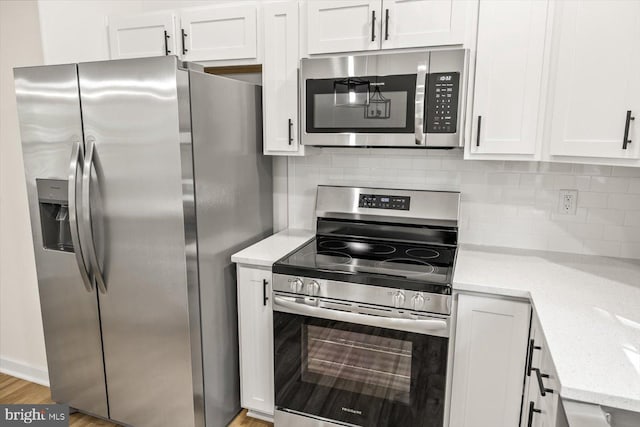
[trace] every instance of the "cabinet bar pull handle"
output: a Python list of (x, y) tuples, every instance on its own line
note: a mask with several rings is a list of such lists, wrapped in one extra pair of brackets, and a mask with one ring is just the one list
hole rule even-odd
[(168, 40), (170, 37), (170, 36), (165, 29), (164, 34), (164, 39), (165, 51), (165, 55), (168, 56), (171, 52), (169, 49), (168, 44)]
[(267, 287), (269, 282), (265, 279), (263, 279), (263, 306), (266, 306), (267, 304), (268, 299), (267, 292)]
[(186, 33), (184, 29), (181, 29), (182, 41), (182, 54), (185, 55), (188, 51), (187, 47), (186, 49), (186, 44), (185, 39), (188, 35)]
[(527, 366), (527, 376), (531, 376), (532, 366), (533, 350), (539, 350), (542, 348), (539, 346), (535, 346), (535, 340), (531, 338), (529, 345), (528, 361)]
[(530, 401), (529, 408), (528, 420), (527, 427), (532, 427), (534, 413), (541, 413), (541, 410), (535, 408), (535, 406), (534, 402)]
[(291, 145), (292, 145), (293, 140), (292, 133), (293, 124), (292, 119), (289, 118), (288, 121), (288, 144)]
[(372, 42), (375, 41), (376, 36), (375, 33), (375, 28), (376, 16), (375, 11), (376, 10), (372, 11), (372, 19), (371, 36), (371, 40)]
[(549, 375), (545, 374), (542, 374), (539, 368), (531, 368), (533, 369), (531, 370), (536, 372), (537, 379), (540, 391), (541, 396), (546, 396), (546, 393), (553, 393), (552, 389), (545, 388), (543, 381), (543, 378), (549, 378)]
[(389, 38), (389, 9), (385, 9), (385, 40), (388, 40)]
[(477, 131), (477, 135), (476, 146), (478, 147), (480, 146), (480, 142), (481, 126), (482, 116), (478, 116)]
[(632, 116), (631, 117), (632, 111), (630, 110), (629, 109), (626, 113), (625, 129), (624, 130), (623, 144), (622, 148), (626, 150), (627, 149), (627, 145), (631, 143), (632, 142), (629, 138), (630, 122), (636, 118)]

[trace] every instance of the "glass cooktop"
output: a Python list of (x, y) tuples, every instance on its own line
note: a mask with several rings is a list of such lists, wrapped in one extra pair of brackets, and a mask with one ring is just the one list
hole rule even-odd
[(273, 267), (273, 273), (286, 274), (314, 278), (343, 281), (442, 293), (449, 293), (455, 255), (455, 248), (449, 247), (382, 241), (362, 240), (319, 236), (304, 246), (276, 262)]

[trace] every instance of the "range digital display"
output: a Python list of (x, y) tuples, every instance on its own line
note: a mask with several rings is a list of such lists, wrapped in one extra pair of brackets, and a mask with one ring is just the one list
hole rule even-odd
[(366, 208), (387, 209), (396, 210), (410, 210), (410, 196), (377, 195), (369, 194), (361, 194), (359, 198), (359, 208)]

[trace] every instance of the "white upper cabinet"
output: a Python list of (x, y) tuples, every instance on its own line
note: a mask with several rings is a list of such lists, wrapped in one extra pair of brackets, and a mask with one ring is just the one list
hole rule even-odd
[(309, 0), (307, 4), (307, 18), (308, 54), (314, 54), (340, 52), (374, 50), (380, 48), (381, 17), (380, 12), (381, 0), (370, 1), (366, 0), (343, 0), (339, 1), (331, 0)]
[[(640, 1), (609, 0), (565, 1), (557, 2), (554, 26), (554, 45), (552, 75), (554, 86), (550, 92), (551, 107), (549, 111), (550, 133), (550, 156), (574, 156), (616, 159), (639, 159), (640, 150)], [(636, 116), (636, 120), (627, 120), (627, 114)], [(624, 144), (624, 134), (631, 143)]]
[(525, 302), (513, 301), (487, 297), (460, 295), (458, 300), (457, 319), (453, 366), (452, 392), (450, 414), (450, 427), (476, 427), (480, 426), (503, 427), (511, 427), (518, 426), (523, 392), (523, 379), (525, 368), (530, 315), (530, 305)]
[(311, 0), (306, 2), (307, 17), (307, 54), (316, 54), (373, 50), (460, 44), (464, 44), (467, 11), (474, 2), (454, 0), (346, 0), (342, 1), (328, 0), (319, 1)]
[(506, 1), (502, 0), (480, 0), (476, 57), (475, 80), (471, 129), (471, 136), (466, 152), (468, 157), (501, 158), (500, 154), (533, 155), (538, 153), (542, 117), (540, 113), (548, 4), (547, 0)]
[(253, 2), (233, 2), (202, 8), (181, 9), (179, 13), (180, 17), (180, 54), (182, 59), (190, 61), (204, 61), (246, 59), (254, 59), (258, 57), (257, 23), (257, 5)]
[(117, 59), (157, 56), (176, 54), (176, 38), (174, 32), (174, 14), (170, 12), (160, 12), (125, 16), (115, 16), (109, 18), (108, 27), (110, 50), (110, 59)]
[(263, 123), (264, 129), (263, 142), (265, 154), (299, 154), (303, 148), (299, 144), (298, 95), (299, 32), (298, 25), (298, 1), (293, 1), (264, 4), (263, 11), (264, 27), (263, 90), (263, 108), (264, 118)]
[(464, 44), (466, 10), (470, 1), (448, 0), (383, 0), (381, 18), (382, 27), (380, 40), (382, 48), (387, 49), (459, 44)]

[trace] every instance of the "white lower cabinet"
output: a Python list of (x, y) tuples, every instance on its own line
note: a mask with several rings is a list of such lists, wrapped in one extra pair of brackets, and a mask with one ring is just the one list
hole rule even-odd
[(242, 407), (249, 410), (249, 415), (261, 418), (271, 418), (274, 412), (273, 343), (273, 323), (271, 293), (272, 275), (270, 268), (241, 265), (237, 265), (237, 276), (240, 369), (241, 401)]
[(511, 427), (518, 426), (523, 392), (523, 377), (526, 363), (527, 345), (531, 309), (529, 303), (483, 296), (459, 295), (454, 353), (450, 421), (450, 427)]
[(528, 350), (525, 380), (525, 389), (520, 427), (554, 427), (558, 426), (559, 382), (541, 327), (535, 314), (532, 319)]

